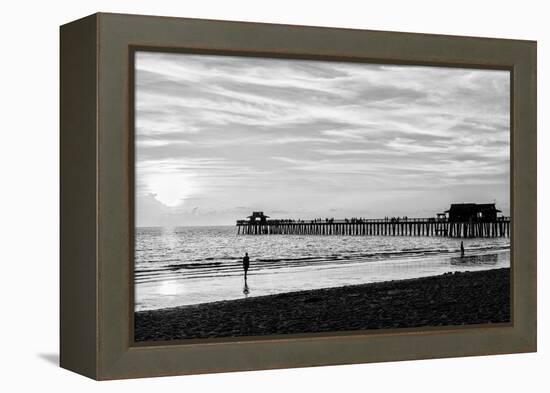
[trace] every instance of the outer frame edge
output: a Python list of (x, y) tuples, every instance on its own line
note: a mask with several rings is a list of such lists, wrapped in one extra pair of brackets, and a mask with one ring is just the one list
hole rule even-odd
[(92, 15), (60, 27), (60, 367), (94, 379), (98, 379), (97, 302), (96, 206), (96, 134), (97, 82), (96, 78), (97, 60), (96, 46), (97, 16)]

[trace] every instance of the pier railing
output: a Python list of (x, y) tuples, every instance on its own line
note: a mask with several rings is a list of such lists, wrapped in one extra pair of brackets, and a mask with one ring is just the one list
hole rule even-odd
[(400, 217), (386, 217), (373, 219), (365, 218), (333, 219), (329, 218), (305, 220), (299, 219), (268, 219), (259, 221), (247, 220), (238, 220), (236, 224), (238, 228), (238, 234), (249, 235), (344, 235), (367, 236), (429, 236), (452, 237), (510, 237), (510, 217), (499, 217), (491, 221), (477, 221), (457, 222), (441, 217), (418, 218)]

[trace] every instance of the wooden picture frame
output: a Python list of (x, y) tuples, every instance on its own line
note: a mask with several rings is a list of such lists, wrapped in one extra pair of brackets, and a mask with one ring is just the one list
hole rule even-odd
[[(99, 13), (61, 26), (61, 206), (60, 317), (61, 337), (60, 362), (62, 367), (97, 380), (266, 369), (529, 352), (536, 351), (536, 203), (537, 183), (536, 160), (536, 42), (530, 41), (265, 24)], [(139, 49), (199, 53), (416, 65), (432, 65), (510, 70), (511, 76), (511, 188), (512, 242), (511, 251), (512, 323), (500, 325), (347, 332), (202, 340), (184, 342), (136, 345), (133, 339), (133, 161), (133, 54)]]

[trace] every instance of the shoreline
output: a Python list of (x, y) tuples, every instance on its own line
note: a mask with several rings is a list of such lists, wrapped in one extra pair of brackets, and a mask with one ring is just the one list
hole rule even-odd
[[(320, 264), (318, 269), (315, 264), (302, 266), (298, 269), (293, 266), (281, 266), (276, 269), (259, 264), (250, 268), (250, 297), (265, 296), (307, 290), (313, 290), (388, 281), (434, 276), (454, 271), (468, 271), (510, 267), (510, 250), (497, 250), (492, 252), (471, 253), (467, 256), (461, 257), (457, 254), (446, 255), (438, 254), (421, 257), (409, 257), (375, 260), (367, 262), (356, 260)], [(189, 306), (222, 301), (243, 299), (243, 279), (242, 266), (237, 266), (235, 272), (206, 276), (199, 275), (195, 277), (189, 276), (195, 269), (190, 272), (172, 271), (169, 276), (159, 278), (155, 281), (147, 282), (136, 280), (136, 294), (134, 311), (151, 311), (183, 306)]]
[(489, 269), (491, 270), (458, 272), (434, 276), (292, 292), (161, 309), (135, 312), (134, 327), (136, 342), (184, 339), (255, 336), (281, 334), (309, 333), (431, 326), (448, 326), (510, 322), (510, 268)]

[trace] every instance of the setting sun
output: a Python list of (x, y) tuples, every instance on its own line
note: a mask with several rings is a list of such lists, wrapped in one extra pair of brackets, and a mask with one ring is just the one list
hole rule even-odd
[(154, 194), (156, 199), (163, 204), (169, 207), (174, 207), (182, 205), (185, 199), (194, 193), (197, 189), (196, 182), (191, 175), (185, 174), (177, 174), (171, 173), (169, 174), (158, 174), (149, 178), (147, 182), (148, 187), (151, 193)]

